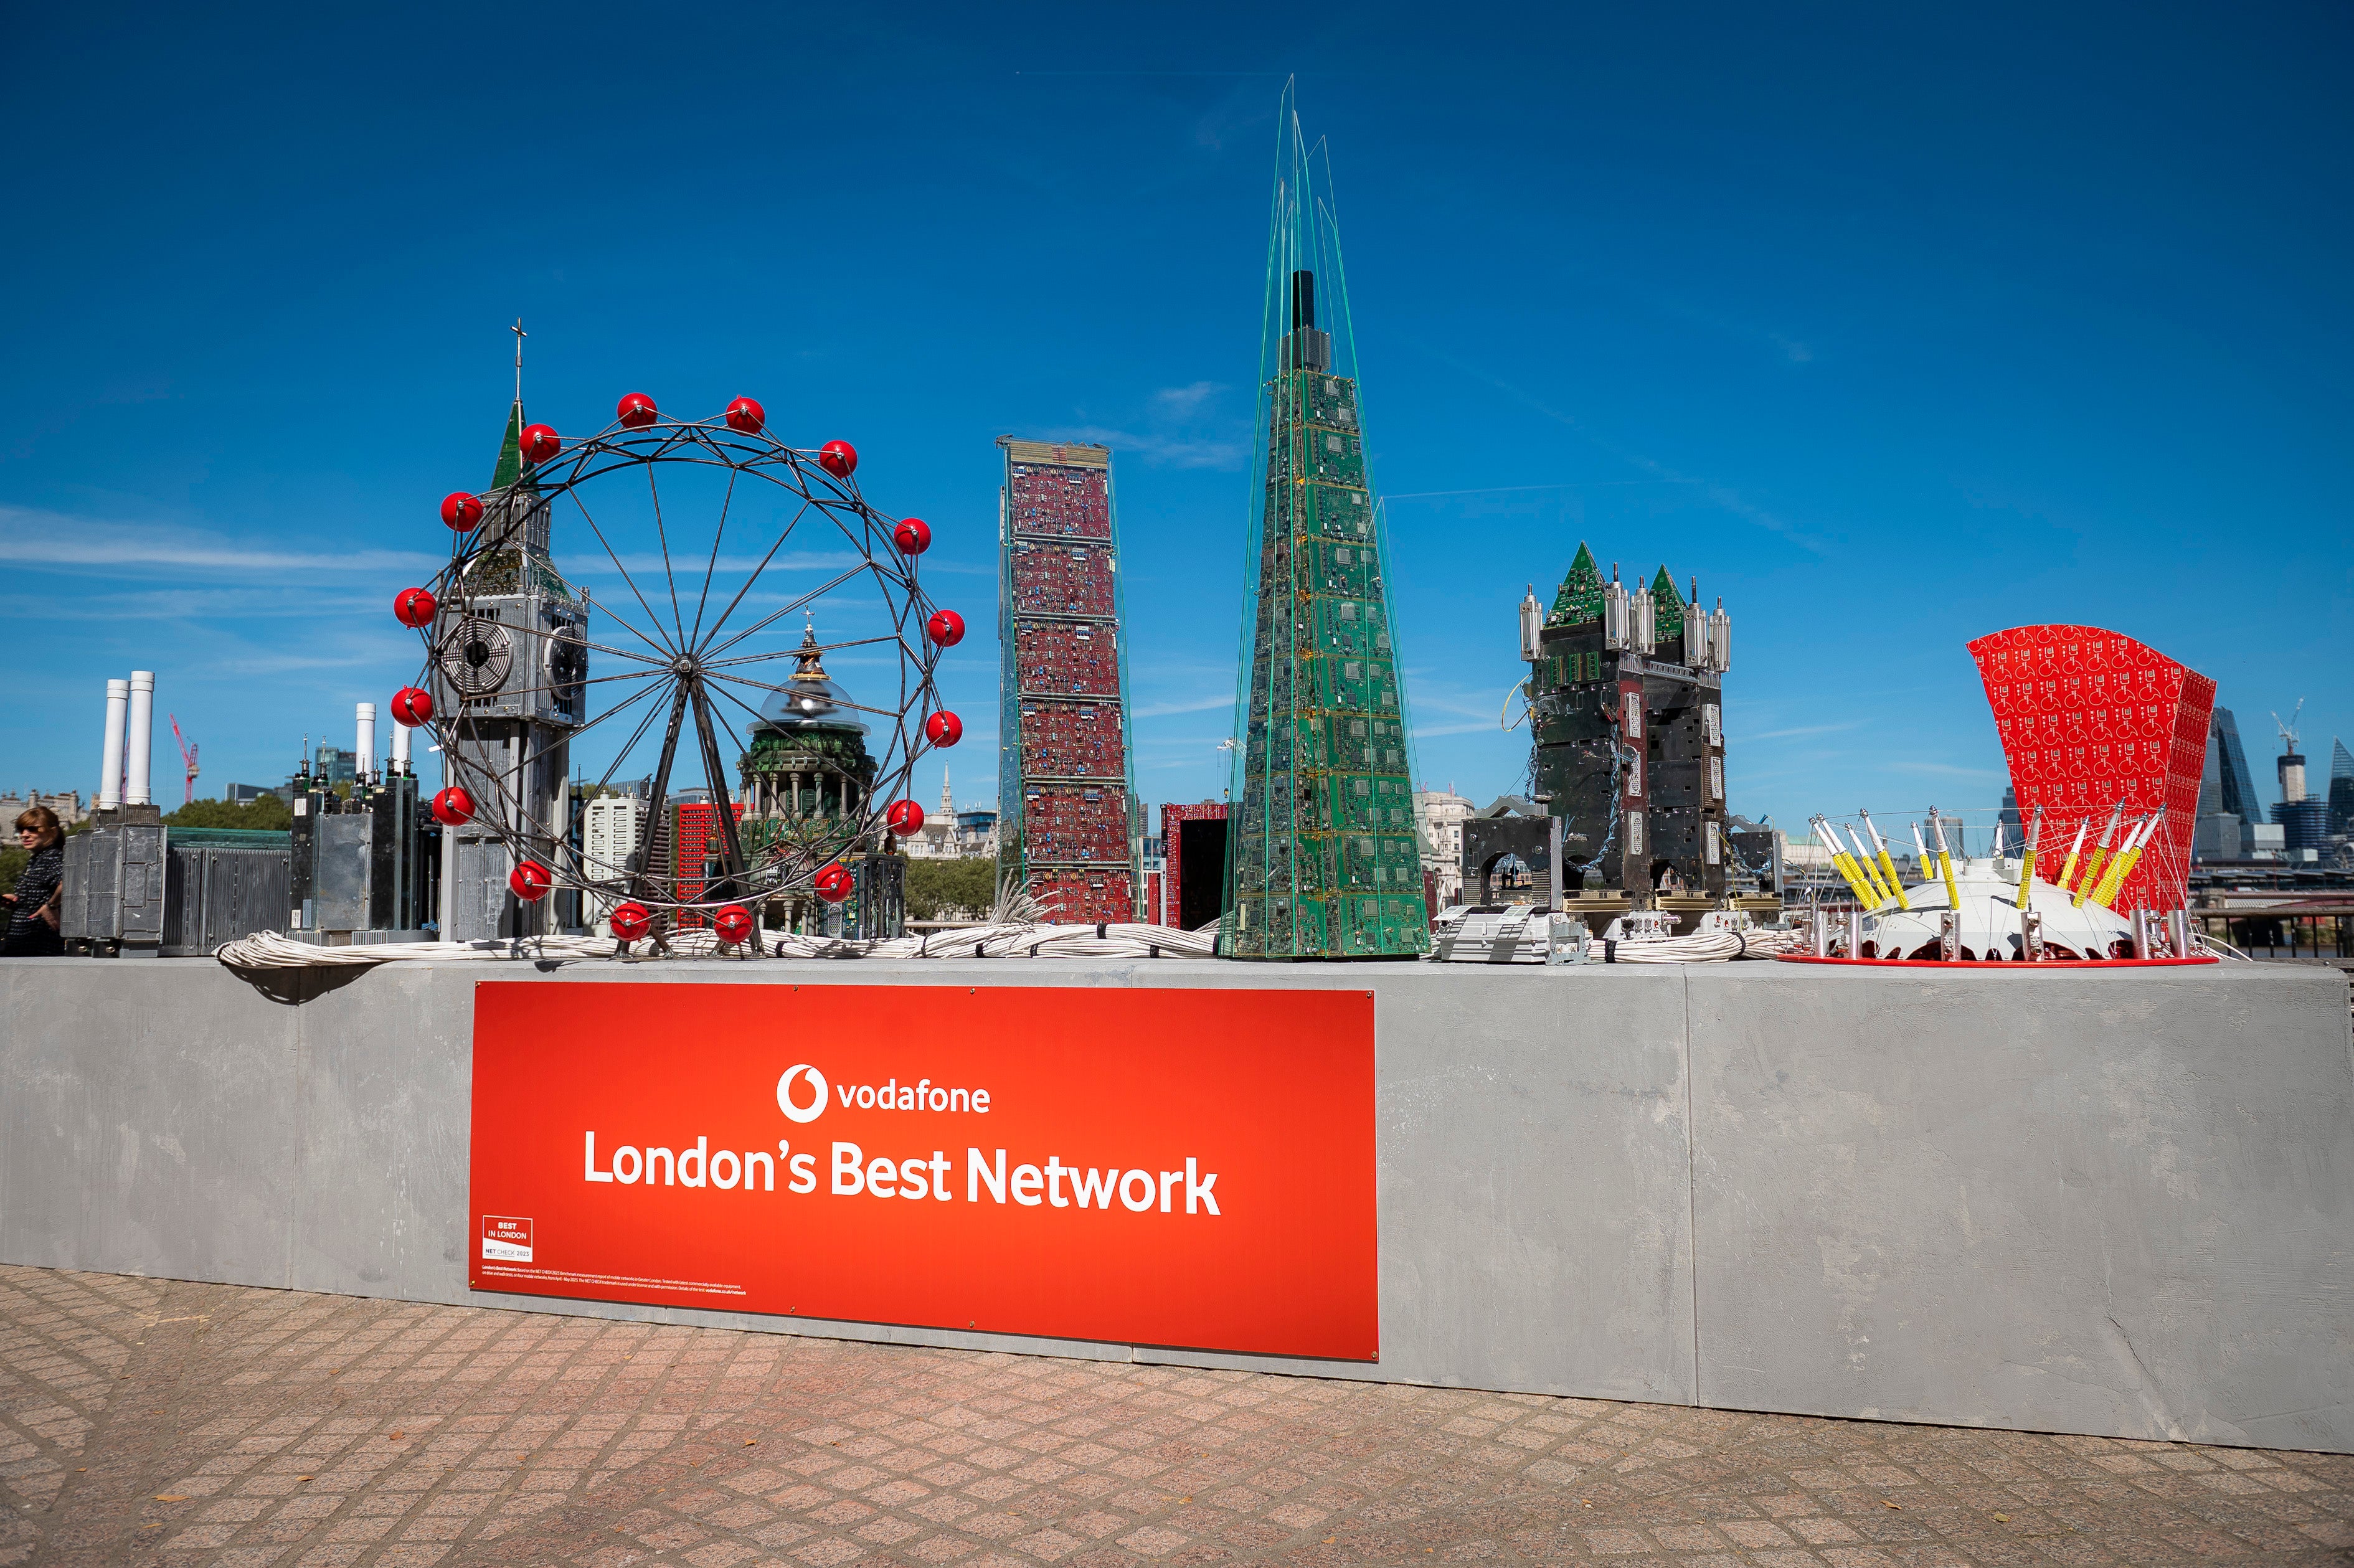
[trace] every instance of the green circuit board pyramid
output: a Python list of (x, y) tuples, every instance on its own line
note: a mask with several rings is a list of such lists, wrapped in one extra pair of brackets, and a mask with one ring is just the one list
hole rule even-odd
[(1243, 726), (1229, 834), (1231, 875), (1222, 950), (1242, 959), (1408, 959), (1429, 943), (1415, 817), (1410, 747), (1386, 578), (1387, 555), (1368, 477), (1353, 345), (1327, 163), (1306, 150), (1288, 90), (1282, 108), (1264, 326), (1245, 654), (1236, 709)]

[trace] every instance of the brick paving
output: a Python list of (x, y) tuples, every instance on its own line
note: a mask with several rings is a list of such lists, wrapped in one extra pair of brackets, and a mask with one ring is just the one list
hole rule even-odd
[(2354, 1457), (1926, 1427), (864, 1344), (17, 1268), (0, 1271), (0, 1564), (318, 1565), (690, 1564), (694, 1568), (1023, 1568), (1235, 1563), (1599, 1563), (1709, 1568), (1955, 1568), (1967, 1564), (2354, 1563)]

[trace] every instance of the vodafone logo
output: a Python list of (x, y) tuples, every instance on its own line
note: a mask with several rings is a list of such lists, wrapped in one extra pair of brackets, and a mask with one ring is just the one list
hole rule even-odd
[[(825, 1109), (828, 1088), (827, 1081), (822, 1072), (811, 1065), (801, 1064), (788, 1068), (778, 1081), (776, 1097), (779, 1108), (786, 1118), (798, 1124), (806, 1124), (817, 1118)], [(795, 1079), (805, 1075), (813, 1092), (812, 1100), (805, 1107), (795, 1104), (794, 1092)]]
[[(904, 1084), (895, 1077), (879, 1086), (868, 1084), (831, 1084), (820, 1068), (809, 1064), (797, 1064), (787, 1069), (778, 1081), (776, 1098), (780, 1112), (796, 1124), (811, 1123), (824, 1112), (830, 1091), (843, 1110), (923, 1111), (988, 1115), (991, 1108), (991, 1095), (989, 1089), (936, 1085), (928, 1077)], [(795, 1080), (807, 1075), (809, 1104), (801, 1106)]]

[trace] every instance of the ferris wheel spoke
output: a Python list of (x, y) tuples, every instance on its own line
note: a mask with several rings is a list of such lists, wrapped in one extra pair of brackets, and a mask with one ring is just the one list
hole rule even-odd
[[(777, 539), (752, 569), (727, 605), (711, 625), (711, 637), (716, 640), (728, 620), (790, 537), (807, 512), (811, 503), (805, 496), (801, 506), (780, 531)], [(732, 641), (723, 647), (735, 645)]]
[(724, 653), (782, 619), (804, 608), (821, 597), (857, 576), (863, 568), (852, 567), (826, 582), (793, 599), (730, 638), (704, 651), (702, 656), (706, 660)]
[(886, 566), (875, 556), (877, 546), (885, 548), (895, 560), (900, 560), (895, 542), (870, 513), (858, 507), (821, 503), (832, 522), (847, 544), (862, 556), (865, 568), (874, 571), (881, 584), (895, 585), (912, 593), (916, 588), (914, 558), (905, 558), (902, 565)]
[(587, 650), (608, 654), (649, 667), (643, 673), (657, 673), (673, 668), (675, 661), (669, 657), (631, 651), (578, 638), (578, 645)]
[(780, 649), (770, 652), (736, 656), (730, 659), (700, 661), (700, 669), (714, 671), (748, 663), (771, 662), (798, 657), (801, 652), (813, 652), (822, 655), (839, 651), (883, 643), (906, 644), (900, 636), (878, 636), (817, 644), (812, 648)]
[(649, 463), (646, 468), (658, 544), (661, 549), (664, 572), (673, 612), (673, 626), (678, 634), (676, 645), (683, 649), (687, 645), (675, 578), (659, 493), (652, 465)]
[(641, 670), (627, 671), (612, 674), (585, 678), (577, 684), (583, 687), (613, 682), (659, 680), (670, 675), (671, 672), (666, 666), (656, 666)]
[[(649, 623), (654, 628), (656, 635), (650, 637), (634, 626), (628, 628), (650, 646), (661, 646), (675, 656), (678, 647), (659, 633), (659, 617), (638, 586), (603, 531), (580, 498), (577, 489), (567, 492), (605, 550), (615, 569), (644, 610)], [(616, 615), (617, 623), (629, 624)]]
[(704, 616), (707, 609), (711, 586), (723, 542), (739, 471), (731, 466), (727, 486), (714, 530), (711, 549), (698, 599), (698, 606), (693, 631), (684, 638), (688, 646), (695, 646), (701, 639)]
[[(706, 678), (717, 682), (746, 686), (767, 693), (788, 693), (793, 689), (790, 683), (771, 683), (742, 675), (732, 675), (706, 670)], [(900, 715), (895, 711), (859, 704), (837, 697), (832, 703), (835, 707), (896, 719)]]
[[(577, 727), (567, 731), (558, 738), (529, 753), (518, 765), (518, 777), (521, 769), (551, 755), (560, 747), (567, 747), (599, 725), (642, 701), (651, 694), (664, 689), (660, 683), (644, 686)], [(649, 711), (659, 711), (658, 706)]]
[[(704, 890), (706, 899), (741, 899), (749, 894), (748, 872), (736, 815), (704, 685), (695, 682), (689, 686), (709, 793), (721, 844), (726, 877), (716, 886), (706, 884)], [(761, 951), (757, 921), (749, 938), (755, 953)]]
[(592, 605), (592, 609), (599, 609), (621, 630), (639, 639), (642, 648), (649, 652), (639, 652), (592, 643), (586, 645), (618, 656), (664, 664), (673, 663), (675, 654), (661, 640), (648, 635), (626, 617), (614, 611), (610, 603)]
[(618, 751), (596, 786), (599, 789), (610, 789), (613, 777), (631, 754), (655, 719), (663, 710), (661, 705), (655, 704), (647, 707), (636, 728)]
[[(689, 685), (684, 680), (673, 686), (667, 727), (648, 799), (647, 815), (631, 863), (633, 880), (643, 895), (654, 896), (652, 861), (654, 843), (666, 801), (670, 776), (691, 694)], [(666, 887), (670, 880), (666, 874), (663, 879)]]
[[(724, 685), (714, 684), (709, 688), (713, 693), (741, 708), (757, 724), (763, 721), (758, 712), (741, 698), (726, 690)], [(735, 733), (730, 725), (729, 731), (731, 739), (735, 739), (740, 749), (748, 752), (749, 748)], [(722, 723), (726, 722), (724, 711), (720, 715)]]

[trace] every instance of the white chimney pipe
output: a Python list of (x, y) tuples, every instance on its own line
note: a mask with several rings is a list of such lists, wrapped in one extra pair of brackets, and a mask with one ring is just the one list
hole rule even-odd
[(391, 736), (391, 754), (393, 771), (402, 775), (410, 772), (410, 726), (396, 723), (393, 727)]
[(355, 708), (355, 778), (367, 778), (375, 772), (376, 707), (373, 703), (358, 703)]
[(102, 752), (102, 769), (97, 807), (103, 810), (114, 810), (122, 804), (122, 781), (130, 682), (113, 678), (107, 683), (106, 722)]
[(133, 670), (129, 681), (128, 733), (123, 798), (124, 805), (151, 805), (151, 789), (153, 713), (155, 678), (153, 672)]

